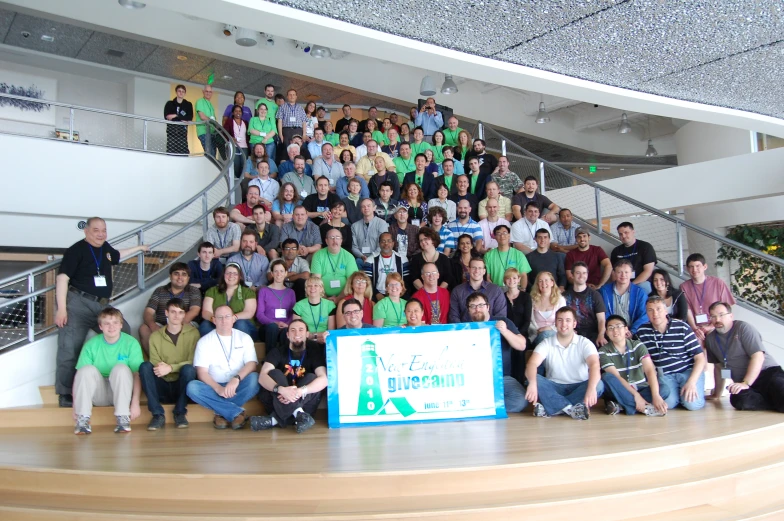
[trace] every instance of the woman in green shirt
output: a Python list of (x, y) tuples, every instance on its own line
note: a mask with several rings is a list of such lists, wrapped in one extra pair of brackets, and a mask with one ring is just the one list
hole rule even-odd
[(387, 274), (385, 284), (387, 296), (378, 302), (373, 309), (373, 325), (376, 327), (398, 327), (406, 324), (405, 307), (407, 302), (400, 297), (406, 290), (402, 276), (398, 273), (394, 272)]
[(232, 262), (226, 265), (223, 276), (218, 285), (207, 290), (202, 303), (202, 316), (203, 320), (199, 327), (200, 335), (204, 336), (216, 328), (213, 322), (214, 309), (227, 304), (235, 314), (236, 321), (233, 327), (249, 335), (256, 341), (258, 337), (258, 325), (255, 318), (257, 303), (256, 293), (246, 285), (242, 270), (237, 263)]
[(324, 344), (326, 339), (326, 331), (335, 329), (335, 319), (336, 305), (331, 301), (326, 299), (323, 282), (321, 278), (315, 275), (311, 275), (306, 281), (305, 286), (306, 298), (296, 303), (293, 309), (295, 319), (301, 319), (308, 325), (308, 339)]
[(263, 103), (259, 105), (257, 116), (252, 118), (249, 123), (250, 143), (251, 147), (258, 143), (264, 144), (268, 156), (274, 160), (275, 156), (275, 146), (274, 137), (276, 133), (275, 123), (267, 119), (267, 106)]
[(462, 161), (464, 168), (467, 168), (467, 156), (471, 149), (471, 136), (467, 131), (463, 130), (458, 135), (458, 142), (455, 148), (456, 150), (456, 158)]
[(379, 147), (389, 144), (388, 138), (381, 132), (376, 128), (376, 123), (374, 119), (369, 119), (366, 124), (368, 132), (371, 132), (371, 138), (378, 143)]
[(443, 148), (445, 145), (445, 137), (443, 132), (439, 130), (434, 132), (432, 137), (433, 143), (432, 147), (433, 155), (433, 162), (439, 165), (443, 162), (444, 158), (443, 152)]

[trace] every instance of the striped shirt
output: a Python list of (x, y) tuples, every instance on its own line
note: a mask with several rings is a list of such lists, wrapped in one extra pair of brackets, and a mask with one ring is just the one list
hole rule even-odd
[(278, 110), (275, 118), (282, 121), (282, 127), (302, 128), (303, 125), (308, 119), (303, 108), (299, 105), (296, 104), (292, 105), (288, 103), (284, 103)]
[(457, 244), (459, 236), (463, 234), (471, 235), (474, 243), (478, 240), (484, 240), (484, 238), (481, 226), (475, 221), (469, 217), (468, 222), (464, 224), (457, 220), (450, 222), (447, 226), (452, 233), (454, 244)]
[(642, 366), (642, 360), (650, 356), (646, 347), (642, 342), (626, 339), (626, 350), (623, 355), (619, 352), (612, 342), (609, 343), (599, 349), (600, 366), (603, 371), (609, 367), (615, 367), (621, 377), (633, 386), (638, 387), (648, 385)]
[(665, 332), (661, 334), (649, 323), (640, 326), (637, 332), (640, 341), (646, 345), (654, 363), (665, 374), (679, 373), (692, 369), (695, 356), (703, 352), (699, 342), (688, 324), (677, 319), (669, 319), (668, 326)]

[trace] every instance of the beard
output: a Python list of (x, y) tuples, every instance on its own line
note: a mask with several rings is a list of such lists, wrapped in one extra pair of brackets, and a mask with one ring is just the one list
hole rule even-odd
[(246, 248), (242, 250), (242, 254), (245, 256), (251, 256), (254, 252), (254, 250), (250, 248)]
[(297, 341), (299, 342), (291, 341), (290, 342), (290, 348), (293, 353), (300, 353), (305, 350), (305, 342), (304, 340), (302, 341)]

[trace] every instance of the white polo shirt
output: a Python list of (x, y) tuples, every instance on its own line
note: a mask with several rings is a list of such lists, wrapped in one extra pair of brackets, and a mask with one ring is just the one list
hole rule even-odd
[(237, 375), (244, 365), (251, 361), (258, 362), (254, 344), (252, 339), (248, 334), (232, 328), (232, 336), (219, 336), (216, 329), (200, 339), (197, 344), (193, 363), (194, 367), (202, 367), (207, 368), (210, 375), (217, 383), (224, 384)]
[(527, 219), (523, 218), (514, 223), (511, 227), (511, 240), (512, 244), (521, 243), (532, 249), (536, 249), (537, 245), (535, 239), (535, 235), (536, 231), (543, 228), (549, 232), (552, 239), (552, 234), (550, 226), (544, 221), (538, 218), (533, 225)]
[(548, 338), (538, 344), (534, 351), (544, 358), (546, 377), (555, 383), (564, 384), (573, 384), (588, 381), (589, 375), (587, 360), (590, 355), (598, 355), (598, 351), (593, 343), (585, 337), (575, 334), (570, 344), (565, 348), (561, 346), (556, 335)]

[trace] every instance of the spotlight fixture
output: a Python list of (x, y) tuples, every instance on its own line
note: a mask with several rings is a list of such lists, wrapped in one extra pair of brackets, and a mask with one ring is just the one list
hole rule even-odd
[(258, 42), (258, 33), (250, 29), (240, 28), (237, 31), (236, 36), (235, 43), (240, 46), (247, 47), (251, 47), (255, 46)]
[(275, 45), (275, 41), (273, 35), (272, 35), (265, 33), (260, 33), (263, 40), (264, 38), (266, 45), (272, 47)]
[(297, 49), (309, 54), (311, 50), (311, 45), (308, 43), (301, 41), (293, 40), (294, 45), (295, 49)]
[(651, 139), (649, 139), (648, 142), (648, 146), (645, 155), (647, 157), (651, 157), (658, 156), (658, 152), (657, 151), (654, 147)]
[(326, 47), (318, 45), (313, 45), (310, 52), (311, 56), (318, 59), (325, 58), (329, 58), (332, 54), (330, 49)]
[(118, 4), (128, 9), (141, 9), (146, 7), (145, 3), (135, 0), (118, 0)]
[(453, 80), (452, 75), (445, 75), (445, 80), (441, 88), (441, 93), (446, 95), (453, 94), (458, 92), (458, 88), (456, 84)]
[(539, 105), (538, 113), (537, 114), (536, 123), (540, 124), (544, 124), (550, 121), (548, 114), (545, 107), (545, 104), (542, 100)]
[(623, 134), (630, 133), (632, 130), (631, 126), (628, 121), (627, 113), (624, 112), (622, 115), (621, 121), (618, 127), (617, 132)]
[(230, 36), (237, 31), (237, 27), (230, 24), (225, 24), (223, 30), (223, 34), (226, 36)]
[(436, 89), (433, 80), (430, 76), (425, 76), (422, 80), (420, 86), (420, 95), (425, 96), (434, 96), (436, 93)]

